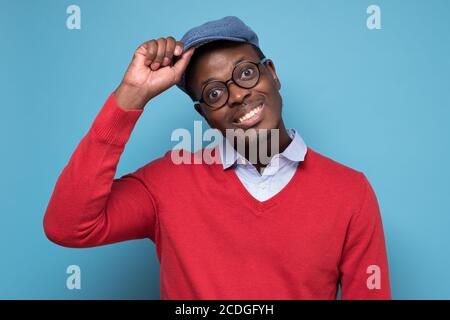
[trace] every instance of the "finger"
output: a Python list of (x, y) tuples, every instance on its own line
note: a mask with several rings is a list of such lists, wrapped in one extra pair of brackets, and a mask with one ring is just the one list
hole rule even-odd
[(177, 56), (181, 55), (183, 51), (184, 45), (181, 41), (177, 41), (176, 44), (175, 50), (174, 51), (174, 55)]
[(149, 64), (154, 61), (157, 53), (158, 46), (156, 40), (151, 40), (147, 42), (146, 41), (147, 54), (146, 58), (147, 58)]
[(176, 42), (175, 38), (171, 37), (167, 37), (169, 38), (166, 38), (166, 46), (165, 57), (164, 57), (162, 65), (165, 66), (169, 65), (171, 63), (172, 59), (176, 44)]
[(145, 50), (145, 59), (144, 63), (147, 67), (148, 66), (152, 63), (156, 56), (157, 50), (157, 43), (155, 40), (151, 40), (144, 43), (143, 46)]
[(151, 65), (151, 69), (154, 71), (158, 69), (161, 64), (163, 59), (165, 55), (166, 46), (166, 42), (164, 38), (161, 38), (157, 39), (157, 45), (158, 45), (156, 57), (155, 58)]
[(157, 50), (156, 42), (151, 40), (143, 43), (136, 49), (132, 62), (132, 64), (139, 65), (144, 65), (148, 66), (154, 58), (156, 54), (156, 48)]
[(173, 67), (175, 70), (179, 78), (181, 78), (181, 76), (184, 72), (195, 50), (195, 47), (192, 47), (182, 54), (181, 58), (177, 61)]

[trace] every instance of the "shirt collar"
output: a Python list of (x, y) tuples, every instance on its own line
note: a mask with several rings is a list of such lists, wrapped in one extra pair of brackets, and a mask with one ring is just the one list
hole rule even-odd
[[(295, 162), (299, 162), (304, 160), (307, 150), (307, 146), (302, 138), (294, 128), (287, 130), (288, 134), (292, 139), (290, 143), (286, 148), (280, 155), (291, 161)], [(228, 140), (222, 135), (222, 140), (219, 144), (219, 150), (221, 161), (223, 165), (224, 170), (230, 167), (238, 161), (238, 159), (246, 159), (236, 151)]]

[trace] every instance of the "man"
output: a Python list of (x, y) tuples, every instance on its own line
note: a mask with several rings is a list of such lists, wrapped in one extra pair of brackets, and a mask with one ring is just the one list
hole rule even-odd
[[(149, 238), (155, 243), (160, 267), (161, 299), (335, 299), (340, 285), (343, 299), (390, 299), (388, 268), (381, 218), (375, 194), (364, 174), (334, 161), (307, 147), (295, 129), (286, 130), (281, 114), (282, 101), (279, 91), (281, 84), (272, 61), (264, 57), (255, 33), (237, 17), (226, 17), (193, 28), (178, 42), (171, 37), (148, 41), (137, 49), (120, 86), (109, 97), (58, 179), (44, 218), (44, 229), (49, 239), (60, 245), (70, 247), (92, 247), (126, 240)], [(117, 164), (134, 126), (148, 101), (176, 84), (194, 100), (195, 108), (210, 125), (222, 133), (223, 139), (218, 148), (199, 151), (216, 160), (209, 164), (174, 164), (171, 151), (131, 173), (114, 180)], [(257, 147), (277, 152), (264, 162), (258, 151), (256, 160), (250, 156), (252, 141), (258, 141)], [(236, 150), (235, 141), (244, 141), (243, 151)], [(228, 140), (229, 130), (241, 132)], [(257, 132), (252, 138), (247, 132)]]

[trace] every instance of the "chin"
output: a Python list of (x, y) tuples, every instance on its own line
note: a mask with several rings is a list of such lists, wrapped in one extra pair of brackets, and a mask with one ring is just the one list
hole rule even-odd
[(278, 129), (279, 127), (280, 119), (279, 117), (273, 118), (274, 117), (267, 119), (267, 118), (262, 121), (253, 128), (258, 129), (265, 129), (269, 131), (273, 129)]

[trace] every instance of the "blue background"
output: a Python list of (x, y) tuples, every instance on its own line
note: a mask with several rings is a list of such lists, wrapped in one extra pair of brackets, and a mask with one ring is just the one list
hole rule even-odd
[[(312, 148), (342, 163), (364, 172), (370, 180), (379, 200), (387, 242), (392, 290), (394, 299), (450, 299), (450, 293), (450, 185), (449, 153), (450, 2), (445, 0), (419, 1), (388, 0), (230, 1), (102, 1), (98, 0), (52, 1), (2, 1), (0, 8), (0, 77), (1, 105), (0, 209), (1, 215), (0, 250), (0, 298), (80, 299), (127, 298), (159, 299), (159, 269), (154, 246), (149, 240), (133, 241), (89, 249), (69, 249), (57, 246), (46, 239), (42, 227), (42, 219), (56, 179), (107, 97), (118, 85), (135, 49), (142, 41), (171, 35), (178, 39), (190, 28), (206, 21), (229, 15), (238, 15), (258, 33), (262, 49), (274, 62), (281, 81), (284, 100), (284, 117), (287, 127), (295, 127)], [(148, 104), (133, 133), (119, 164), (117, 176), (134, 170), (161, 155), (173, 146), (169, 136), (175, 128), (193, 128), (193, 120), (200, 120), (186, 96), (174, 86)], [(81, 290), (67, 290), (65, 269), (72, 264), (80, 265), (82, 271)], [(381, 6), (382, 30), (370, 30), (366, 27), (367, 7), (372, 4)], [(71, 3), (81, 7), (81, 30), (68, 30), (66, 9)]]

